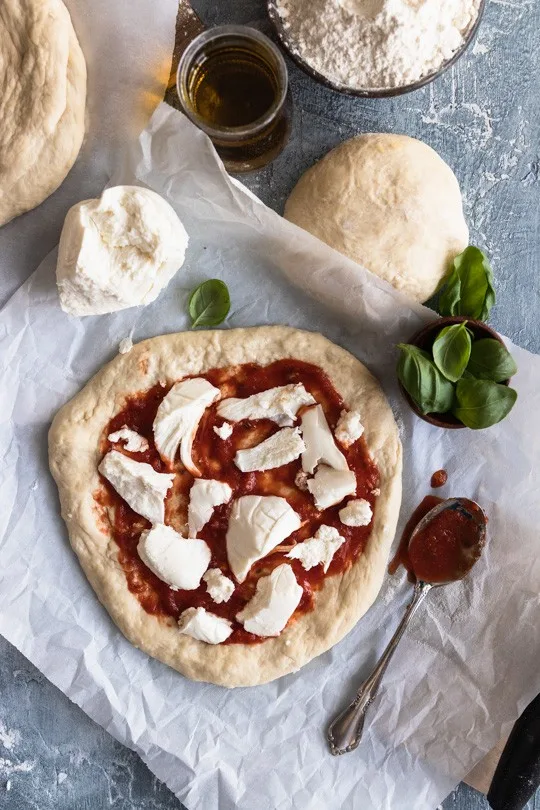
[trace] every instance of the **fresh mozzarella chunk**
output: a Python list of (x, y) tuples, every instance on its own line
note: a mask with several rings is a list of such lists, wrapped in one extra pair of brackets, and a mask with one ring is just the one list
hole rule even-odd
[(130, 452), (144, 452), (148, 449), (149, 445), (147, 440), (135, 431), (124, 425), (121, 429), (108, 435), (108, 440), (113, 443), (125, 442), (124, 448)]
[(359, 413), (355, 411), (349, 411), (343, 410), (336, 426), (335, 437), (343, 446), (348, 447), (356, 442), (364, 434), (364, 427), (361, 422), (361, 418)]
[(133, 342), (131, 336), (127, 336), (121, 340), (119, 346), (118, 350), (120, 354), (126, 354), (130, 352), (133, 347)]
[(232, 507), (226, 539), (227, 554), (230, 567), (238, 582), (244, 581), (253, 563), (262, 558), (301, 526), (300, 518), (284, 498), (276, 496), (246, 495), (237, 499)]
[(218, 604), (229, 601), (234, 591), (235, 586), (232, 580), (227, 577), (217, 568), (211, 568), (202, 576), (207, 586), (207, 590), (212, 600)]
[(301, 429), (306, 448), (302, 456), (302, 470), (312, 474), (319, 463), (327, 465), (337, 470), (348, 470), (348, 465), (346, 459), (336, 445), (328, 424), (323, 409), (319, 404), (303, 412), (301, 419)]
[(298, 411), (302, 406), (314, 404), (315, 400), (306, 390), (302, 384), (289, 384), (280, 386), (255, 394), (244, 399), (232, 398), (223, 400), (218, 407), (218, 414), (225, 419), (235, 422), (245, 420), (270, 419), (280, 426), (293, 426)]
[(336, 470), (324, 465), (320, 465), (314, 478), (310, 479), (307, 484), (309, 492), (313, 495), (316, 507), (322, 510), (339, 503), (346, 497), (356, 492), (356, 478), (354, 472), (347, 470)]
[(197, 608), (191, 607), (183, 611), (179, 618), (178, 623), (181, 633), (188, 635), (197, 640), (210, 644), (219, 644), (226, 640), (232, 633), (232, 625), (230, 621), (207, 611), (201, 607)]
[(152, 523), (163, 523), (165, 507), (164, 502), (167, 492), (172, 485), (174, 478), (174, 474), (165, 474), (156, 472), (150, 464), (136, 461), (113, 449), (104, 456), (99, 466), (99, 471), (112, 485), (121, 498), (137, 513), (143, 516)]
[(372, 510), (368, 501), (364, 499), (358, 499), (356, 500), (351, 500), (339, 511), (339, 515), (341, 522), (348, 526), (352, 526), (356, 527), (369, 525), (372, 518)]
[(307, 491), (308, 489), (307, 485), (308, 479), (308, 474), (301, 470), (295, 475), (295, 484), (300, 491)]
[(203, 378), (193, 378), (176, 383), (161, 402), (156, 414), (153, 425), (155, 444), (162, 458), (170, 463), (174, 461), (179, 445), (182, 464), (194, 475), (199, 475), (199, 471), (193, 462), (191, 454), (193, 442), (202, 416), (206, 408), (220, 397), (220, 391)]
[(252, 448), (240, 450), (235, 454), (235, 465), (243, 472), (263, 471), (283, 466), (297, 459), (306, 449), (298, 428), (283, 428), (262, 442)]
[(336, 528), (325, 525), (321, 525), (314, 536), (296, 545), (286, 556), (292, 559), (298, 559), (306, 570), (308, 570), (322, 563), (324, 572), (326, 573), (337, 549), (345, 542), (345, 538), (340, 535)]
[(216, 434), (219, 438), (223, 440), (227, 440), (233, 434), (233, 429), (232, 425), (228, 422), (223, 422), (222, 426), (214, 426), (213, 429)]
[(237, 620), (243, 624), (245, 630), (262, 637), (277, 636), (282, 631), (301, 600), (303, 590), (298, 584), (292, 568), (287, 564), (282, 564), (273, 570), (270, 575), (261, 577), (257, 582), (255, 594), (243, 609), (236, 616)]
[(185, 538), (169, 526), (159, 524), (142, 533), (137, 548), (139, 556), (145, 565), (160, 579), (167, 584), (174, 590), (194, 590), (199, 586), (202, 576), (207, 569), (211, 558), (211, 553), (209, 547), (203, 540)]
[(217, 480), (196, 479), (193, 484), (190, 491), (190, 499), (188, 509), (188, 533), (189, 537), (196, 537), (198, 533), (206, 524), (212, 516), (215, 507), (227, 503), (232, 495), (232, 489), (228, 484)]

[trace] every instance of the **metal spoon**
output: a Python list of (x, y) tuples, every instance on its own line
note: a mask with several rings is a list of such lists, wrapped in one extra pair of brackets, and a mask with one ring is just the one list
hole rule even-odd
[[(366, 712), (376, 695), (387, 667), (409, 623), (431, 588), (449, 584), (455, 579), (445, 582), (432, 582), (416, 581), (413, 597), (396, 631), (371, 674), (361, 685), (353, 702), (341, 713), (336, 718), (329, 727), (327, 736), (332, 754), (337, 755), (352, 751), (359, 745), (363, 731)], [(427, 513), (418, 523), (409, 540), (409, 546), (415, 537), (444, 510), (458, 510), (476, 524), (478, 534), (477, 545), (481, 548), (485, 542), (487, 518), (479, 505), (465, 498), (453, 498), (441, 502)], [(471, 510), (468, 504), (476, 506), (479, 511)]]

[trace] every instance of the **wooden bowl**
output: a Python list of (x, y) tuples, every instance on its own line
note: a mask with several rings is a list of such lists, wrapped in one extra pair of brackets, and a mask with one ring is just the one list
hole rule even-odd
[[(497, 332), (483, 322), (462, 316), (449, 316), (440, 318), (424, 327), (412, 336), (407, 342), (416, 346), (426, 351), (431, 352), (434, 341), (441, 330), (445, 327), (461, 323), (465, 321), (476, 339), (492, 338), (498, 341), (504, 346), (504, 342)], [(423, 414), (401, 383), (399, 381), (399, 386), (404, 397), (414, 412), (423, 420), (437, 427), (451, 429), (461, 429), (467, 427), (450, 413), (437, 413)], [(509, 385), (510, 378), (501, 384)]]

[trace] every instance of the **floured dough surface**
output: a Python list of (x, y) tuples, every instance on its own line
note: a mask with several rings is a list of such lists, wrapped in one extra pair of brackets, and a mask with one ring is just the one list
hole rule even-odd
[[(57, 415), (49, 433), (49, 453), (51, 470), (59, 488), (62, 511), (72, 545), (93, 588), (117, 625), (133, 644), (191, 678), (231, 687), (261, 684), (294, 671), (338, 642), (370, 607), (380, 588), (396, 525), (401, 499), (401, 448), (393, 416), (378, 382), (355, 357), (318, 334), (278, 326), (246, 329), (171, 334), (141, 342), (103, 368)], [(102, 456), (99, 443), (109, 421), (124, 405), (126, 398), (164, 381), (170, 383), (218, 368), (252, 362), (265, 366), (283, 358), (292, 358), (318, 365), (327, 374), (347, 407), (361, 412), (368, 448), (379, 470), (380, 487), (370, 536), (364, 551), (345, 572), (327, 577), (315, 597), (315, 608), (291, 622), (279, 636), (258, 644), (209, 645), (181, 633), (172, 618), (148, 613), (128, 588), (111, 530), (96, 507), (94, 496), (100, 485), (97, 468)]]
[(0, 170), (0, 225), (39, 204), (61, 184), (77, 157), (84, 135), (86, 91), (86, 65), (68, 12), (61, 0), (3, 0), (0, 4)]
[(468, 229), (464, 219), (460, 189), (454, 173), (435, 151), (419, 140), (402, 135), (382, 134), (367, 134), (352, 139), (335, 148), (301, 177), (286, 203), (285, 217), (390, 283), (415, 301), (423, 302), (432, 296), (454, 259), (468, 244)]

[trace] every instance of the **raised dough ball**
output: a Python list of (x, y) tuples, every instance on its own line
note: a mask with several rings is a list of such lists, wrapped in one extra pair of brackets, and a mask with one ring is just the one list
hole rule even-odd
[(68, 11), (61, 0), (0, 0), (0, 67), (2, 86), (0, 111), (0, 226), (22, 213), (35, 207), (51, 194), (62, 182), (75, 162), (83, 140), (85, 126), (86, 66)]
[(57, 265), (57, 281), (61, 306), (68, 313), (81, 316), (100, 314), (149, 303), (157, 297), (183, 263), (188, 241), (188, 236), (174, 209), (158, 194), (146, 188), (131, 186), (116, 186), (104, 191), (101, 198), (82, 201), (71, 208), (66, 216), (60, 240)]
[(285, 217), (382, 278), (414, 300), (423, 302), (430, 298), (449, 269), (452, 261), (468, 244), (468, 228), (464, 219), (459, 185), (453, 172), (435, 151), (421, 141), (403, 135), (367, 134), (349, 140), (334, 149), (301, 177), (286, 203)]

